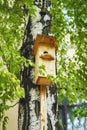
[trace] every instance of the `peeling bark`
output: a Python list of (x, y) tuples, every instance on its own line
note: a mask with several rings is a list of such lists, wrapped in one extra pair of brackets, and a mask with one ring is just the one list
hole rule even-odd
[[(19, 108), (18, 126), (18, 130), (40, 130), (40, 86), (35, 85), (34, 82), (34, 68), (30, 66), (28, 67), (23, 67), (21, 73), (21, 78), (22, 76), (21, 83), (24, 88), (25, 92), (25, 97), (24, 99), (20, 99)], [(37, 18), (33, 19), (30, 17), (29, 16), (28, 22), (26, 28), (26, 35), (23, 44), (21, 48), (21, 51), (22, 55), (34, 62), (34, 56), (32, 56), (32, 52), (34, 41), (37, 35), (37, 34), (41, 34), (50, 35), (49, 33), (50, 27), (50, 23), (52, 18), (50, 14), (49, 13), (50, 7), (51, 9), (51, 4), (50, 0), (35, 0), (35, 4), (37, 8), (36, 17)], [(58, 130), (57, 121), (58, 120), (57, 117), (57, 87), (58, 86), (54, 85), (50, 87), (47, 87), (47, 130)], [(42, 9), (43, 5), (43, 1), (44, 3), (44, 7), (46, 10), (45, 14), (41, 14)]]

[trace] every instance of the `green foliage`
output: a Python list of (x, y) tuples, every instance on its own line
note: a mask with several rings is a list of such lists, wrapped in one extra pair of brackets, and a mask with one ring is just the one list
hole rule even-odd
[(8, 117), (6, 116), (5, 115), (3, 122), (3, 128), (2, 126), (3, 130), (6, 130), (6, 125), (8, 121)]
[(63, 125), (61, 120), (58, 120), (58, 128), (59, 130), (63, 130), (63, 128), (64, 130)]
[[(58, 84), (59, 94), (59, 102), (63, 102), (62, 101), (65, 95), (66, 96), (69, 98), (69, 103), (75, 103), (79, 100), (81, 103), (82, 99), (83, 99), (87, 100), (87, 94), (86, 96), (87, 90), (87, 66), (86, 68), (87, 60), (87, 19), (86, 20), (87, 13), (87, 9), (86, 11), (87, 4), (86, 0), (76, 0), (78, 1), (70, 0), (66, 0), (68, 1), (62, 0), (51, 0), (53, 5), (53, 7), (51, 10), (51, 14), (52, 14), (54, 18), (52, 22), (52, 26), (51, 30), (55, 35), (59, 45), (57, 67), (58, 65), (58, 70), (57, 74), (58, 76), (56, 80), (57, 84)], [(66, 34), (69, 34), (70, 36), (70, 42), (76, 49), (75, 56), (72, 58), (71, 59), (67, 57), (66, 56), (68, 48), (67, 49), (68, 43), (66, 44), (63, 39)]]
[[(73, 112), (74, 117), (78, 117), (79, 118), (83, 117), (87, 117), (87, 108), (85, 106), (84, 108), (82, 107), (78, 108), (76, 108)], [(83, 104), (83, 106), (84, 106), (84, 105)]]
[(61, 43), (62, 38), (66, 35), (64, 34), (67, 34), (67, 25), (63, 12), (64, 7), (62, 2), (61, 1), (61, 0), (56, 1), (58, 0), (51, 0), (52, 4), (52, 6), (51, 13), (53, 17), (51, 29), (51, 32), (55, 34), (57, 41), (58, 39), (58, 44)]
[(39, 72), (43, 77), (45, 75), (46, 71), (46, 66), (42, 64), (43, 65), (39, 66)]
[(53, 82), (51, 83), (55, 83), (55, 78), (52, 74), (48, 74), (47, 77), (48, 78)]

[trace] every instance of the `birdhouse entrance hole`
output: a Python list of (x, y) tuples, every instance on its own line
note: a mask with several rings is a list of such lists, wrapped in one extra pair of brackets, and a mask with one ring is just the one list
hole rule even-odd
[(46, 51), (42, 52), (45, 54), (48, 54), (48, 52)]

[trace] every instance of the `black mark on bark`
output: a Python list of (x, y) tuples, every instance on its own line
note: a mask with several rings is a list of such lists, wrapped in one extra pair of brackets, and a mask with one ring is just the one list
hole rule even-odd
[(48, 127), (47, 130), (53, 130), (52, 125), (50, 118), (49, 114), (48, 116), (47, 114), (48, 118), (48, 124), (47, 122)]
[(40, 114), (40, 102), (37, 100), (35, 100), (35, 109), (36, 117), (38, 118)]

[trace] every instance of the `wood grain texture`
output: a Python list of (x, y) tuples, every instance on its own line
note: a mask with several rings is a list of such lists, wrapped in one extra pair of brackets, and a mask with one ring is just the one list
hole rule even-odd
[(41, 130), (47, 130), (47, 107), (46, 94), (46, 86), (40, 86), (40, 112), (41, 126)]

